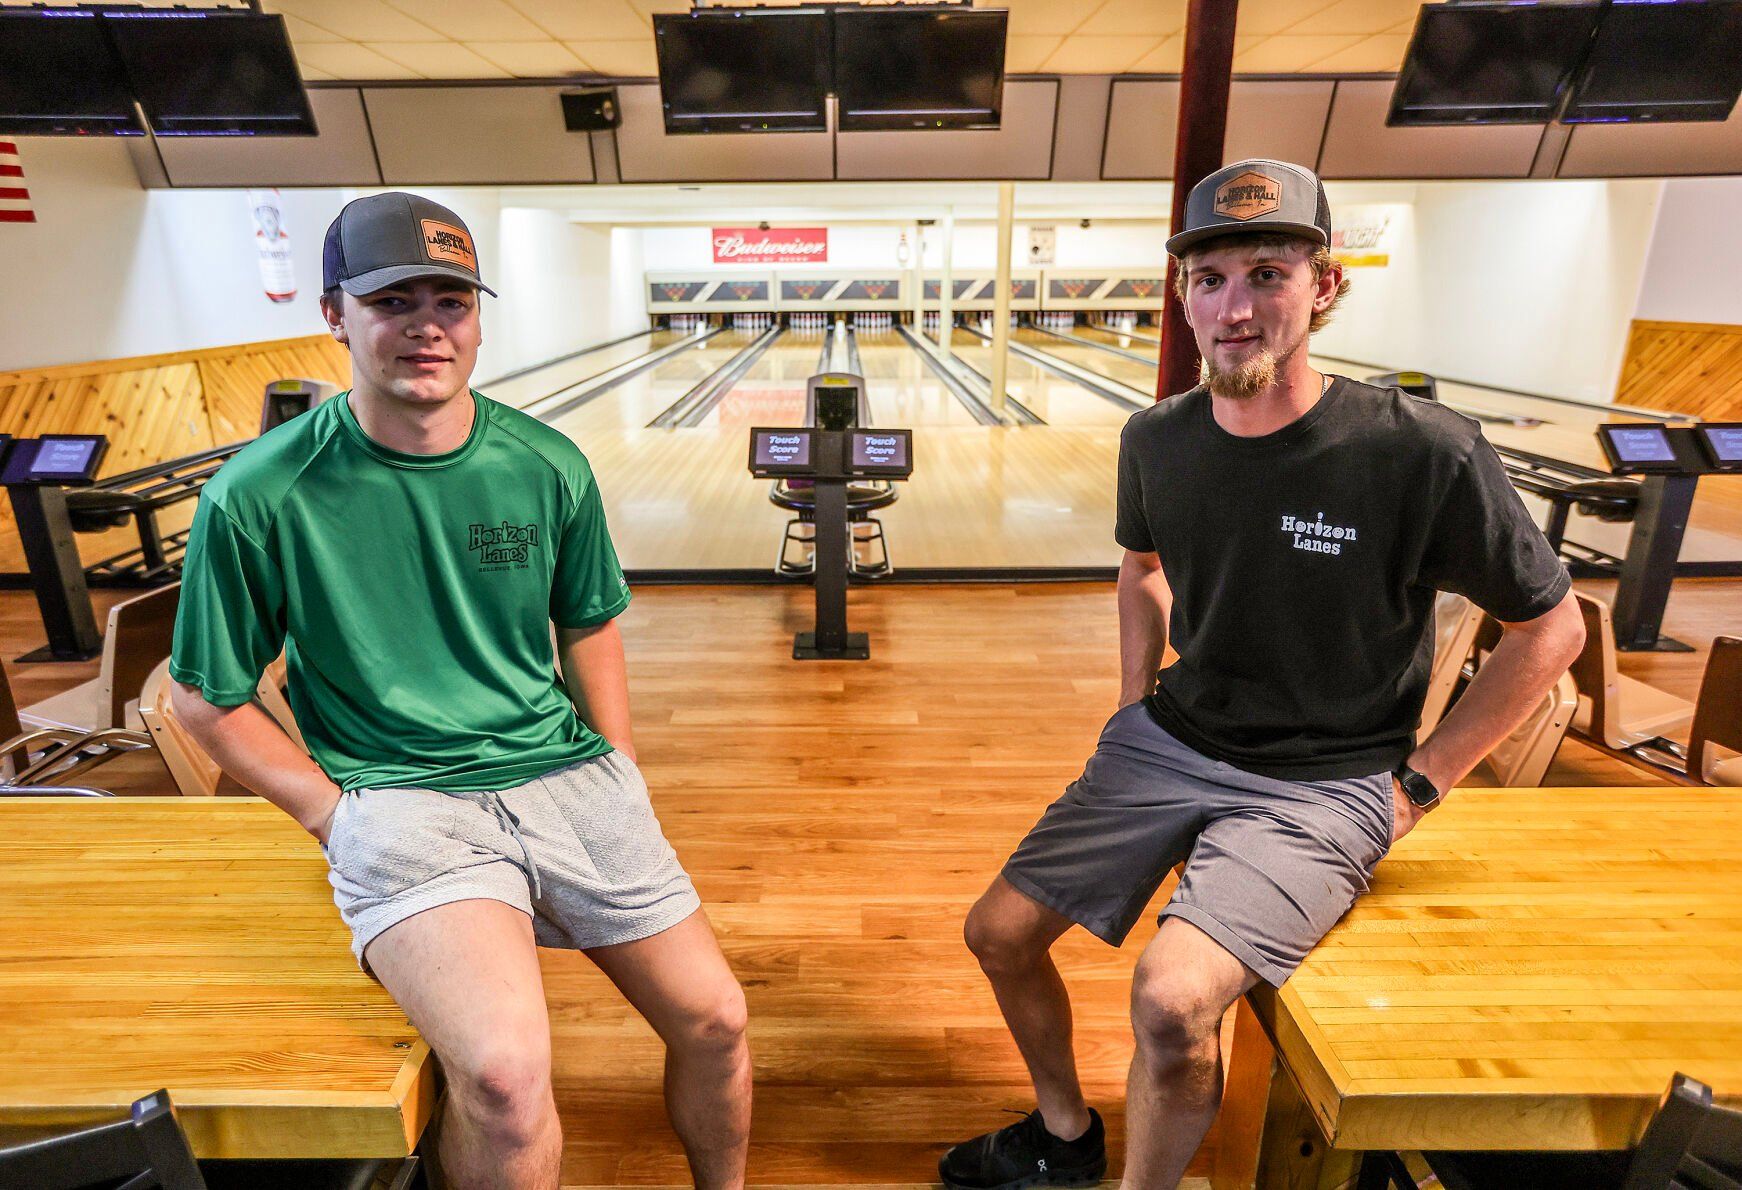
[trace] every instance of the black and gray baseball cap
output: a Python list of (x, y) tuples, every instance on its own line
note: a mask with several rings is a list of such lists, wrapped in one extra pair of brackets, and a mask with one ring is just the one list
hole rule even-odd
[(1294, 233), (1328, 246), (1331, 238), (1330, 208), (1323, 185), (1313, 171), (1299, 165), (1267, 159), (1247, 159), (1227, 166), (1201, 180), (1188, 195), (1184, 225), (1166, 243), (1167, 252), (1177, 257), (1206, 240), (1234, 233), (1262, 231)]
[(475, 241), (462, 219), (451, 210), (422, 196), (403, 192), (391, 192), (356, 199), (346, 205), (327, 230), (323, 253), (323, 291), (337, 285), (354, 296), (362, 296), (400, 282), (427, 277), (451, 277), (496, 296), (479, 275)]

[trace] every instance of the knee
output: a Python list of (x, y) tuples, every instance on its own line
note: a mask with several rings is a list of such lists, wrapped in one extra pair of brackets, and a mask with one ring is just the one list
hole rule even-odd
[(1226, 1006), (1219, 1004), (1209, 990), (1181, 977), (1143, 972), (1141, 968), (1132, 990), (1131, 1019), (1139, 1052), (1153, 1063), (1170, 1066), (1193, 1065), (1216, 1061), (1220, 1021)]
[(964, 942), (985, 973), (992, 977), (1020, 972), (1029, 968), (1045, 953), (1046, 947), (1037, 947), (1029, 937), (1000, 918), (981, 901), (971, 909), (964, 924)]
[(679, 1043), (693, 1052), (710, 1053), (728, 1053), (736, 1051), (744, 1044), (748, 1025), (747, 1007), (743, 991), (735, 980), (728, 980), (723, 988), (688, 1013)]
[(455, 1104), (503, 1146), (518, 1147), (533, 1144), (542, 1132), (552, 1105), (549, 1055), (541, 1046), (494, 1046), (442, 1064)]

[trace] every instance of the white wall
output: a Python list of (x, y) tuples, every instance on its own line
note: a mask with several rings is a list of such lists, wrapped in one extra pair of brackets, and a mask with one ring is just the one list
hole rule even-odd
[[(280, 199), (292, 245), (297, 295), (291, 303), (271, 303), (262, 287), (245, 191), (232, 190), (142, 190), (124, 147), (113, 141), (36, 138), (21, 141), (21, 157), (38, 222), (0, 225), (0, 255), (8, 284), (0, 294), (0, 371), (187, 350), (325, 333), (318, 308), (323, 233), (345, 202), (369, 191), (334, 189), (286, 189)], [(455, 210), (473, 231), (485, 280), (503, 296), (483, 306), (485, 340), (475, 375), (481, 380), (645, 326), (644, 301), (639, 300), (639, 263), (635, 263), (635, 298), (626, 309), (613, 286), (613, 235), (576, 226), (559, 213), (506, 207), (497, 188), (419, 188), (419, 192)]]
[(1671, 179), (1665, 182), (1634, 317), (1642, 320), (1742, 324), (1742, 178)]
[(322, 325), (315, 302), (319, 289), (321, 235), (340, 201), (333, 191), (285, 191), (284, 217), (292, 239), (298, 298), (288, 305), (269, 302), (262, 287), (244, 191), (142, 191), (123, 145), (114, 141), (30, 138), (21, 141), (21, 160), (38, 222), (0, 226), (0, 259), (5, 259), (7, 283), (0, 298), (0, 370), (183, 350), (198, 347), (321, 333)]
[(1392, 230), (1391, 263), (1384, 269), (1352, 269), (1353, 288), (1332, 325), (1314, 337), (1314, 349), (1323, 355), (1400, 368), (1413, 368), (1462, 380), (1597, 403), (1612, 401), (1662, 183), (1654, 181), (1425, 183), (1389, 189), (1389, 196), (1414, 193)]

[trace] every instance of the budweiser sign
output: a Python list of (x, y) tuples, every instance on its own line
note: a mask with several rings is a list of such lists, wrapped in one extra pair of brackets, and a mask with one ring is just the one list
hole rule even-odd
[(715, 264), (798, 264), (827, 262), (827, 228), (796, 228), (765, 230), (750, 228), (714, 228), (712, 232), (713, 258)]

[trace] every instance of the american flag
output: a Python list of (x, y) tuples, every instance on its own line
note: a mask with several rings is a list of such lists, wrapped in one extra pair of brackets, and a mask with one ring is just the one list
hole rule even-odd
[(35, 222), (36, 218), (30, 202), (29, 192), (24, 185), (22, 165), (16, 143), (0, 139), (0, 223), (16, 222), (20, 223)]

